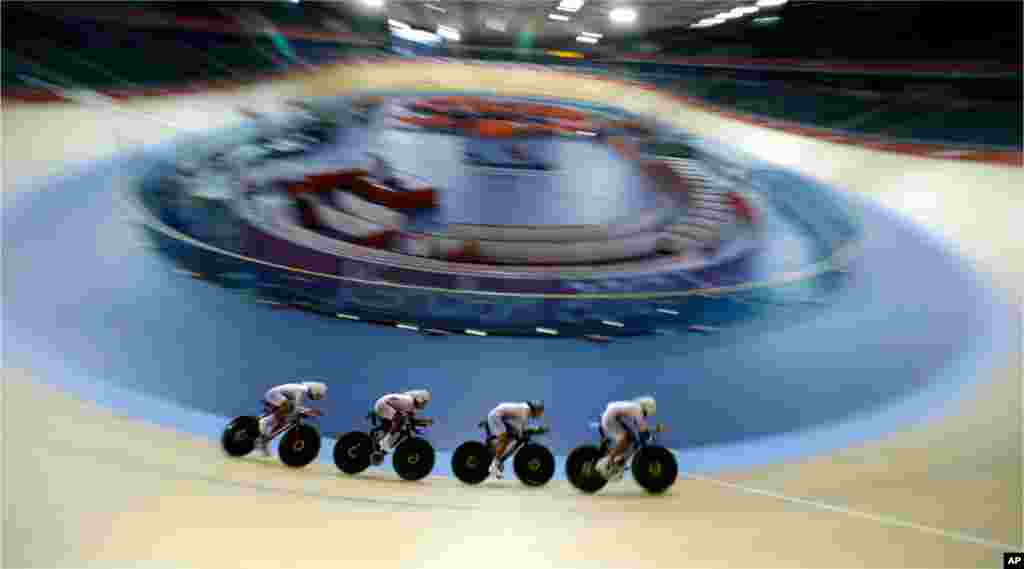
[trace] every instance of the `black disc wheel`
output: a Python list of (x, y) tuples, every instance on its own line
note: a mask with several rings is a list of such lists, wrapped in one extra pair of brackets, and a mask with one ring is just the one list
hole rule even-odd
[(669, 450), (659, 446), (650, 446), (642, 449), (635, 455), (632, 461), (632, 469), (634, 477), (638, 484), (650, 493), (658, 494), (665, 491), (674, 483), (678, 475), (678, 466), (676, 458)]
[(370, 466), (372, 447), (372, 440), (368, 434), (358, 431), (354, 431), (345, 434), (337, 440), (333, 453), (334, 462), (341, 471), (347, 474), (357, 474), (365, 470)]
[(233, 420), (225, 429), (222, 435), (222, 446), (227, 454), (234, 457), (239, 457), (247, 455), (255, 449), (255, 442), (259, 435), (259, 418), (251, 416), (241, 416)]
[(320, 433), (314, 426), (302, 424), (295, 427), (288, 431), (281, 441), (278, 450), (280, 459), (285, 465), (295, 468), (303, 467), (315, 460), (319, 453), (321, 446)]
[(467, 484), (479, 484), (488, 477), (488, 470), (493, 457), (486, 445), (477, 441), (468, 441), (459, 446), (453, 454), (452, 461), (452, 471), (459, 480)]
[(555, 468), (555, 460), (553, 455), (545, 446), (531, 443), (526, 445), (515, 454), (513, 464), (516, 475), (522, 483), (528, 486), (541, 486), (550, 481), (554, 474)]
[(603, 455), (598, 448), (592, 445), (583, 445), (573, 450), (569, 455), (566, 462), (566, 471), (567, 477), (571, 484), (579, 490), (586, 493), (595, 493), (605, 486), (607, 481), (596, 469), (597, 462)]
[(416, 481), (426, 477), (432, 470), (436, 459), (434, 447), (426, 440), (415, 436), (403, 442), (398, 446), (393, 455), (393, 465), (398, 475), (405, 480)]

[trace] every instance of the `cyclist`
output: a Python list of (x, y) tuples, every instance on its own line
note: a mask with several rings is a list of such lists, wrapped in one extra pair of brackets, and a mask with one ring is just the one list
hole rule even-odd
[(527, 402), (515, 403), (501, 403), (489, 412), (487, 421), (491, 435), (497, 437), (495, 455), (489, 470), (491, 475), (498, 479), (503, 478), (503, 466), (507, 449), (514, 438), (518, 438), (527, 427), (531, 418), (535, 419), (543, 416), (545, 407), (543, 401), (537, 400), (532, 400)]
[(601, 426), (605, 435), (615, 444), (608, 455), (600, 459), (596, 465), (598, 472), (609, 480), (617, 480), (621, 478), (624, 470), (625, 455), (634, 443), (634, 436), (646, 441), (650, 436), (647, 418), (656, 414), (656, 402), (653, 396), (643, 396), (629, 401), (609, 402), (601, 418)]
[(407, 420), (413, 420), (417, 411), (422, 411), (431, 400), (431, 393), (425, 389), (416, 389), (398, 393), (393, 393), (382, 396), (375, 402), (374, 413), (383, 420), (384, 428), (384, 433), (379, 442), (380, 449), (385, 452), (389, 452), (398, 437), (398, 433)]
[(317, 381), (307, 381), (299, 383), (287, 383), (270, 388), (264, 395), (264, 400), (268, 415), (260, 422), (260, 431), (261, 435), (257, 441), (257, 445), (265, 456), (269, 456), (269, 443), (276, 429), (285, 421), (290, 420), (298, 413), (307, 409), (302, 405), (306, 397), (312, 400), (321, 400), (326, 396), (327, 388), (325, 383)]

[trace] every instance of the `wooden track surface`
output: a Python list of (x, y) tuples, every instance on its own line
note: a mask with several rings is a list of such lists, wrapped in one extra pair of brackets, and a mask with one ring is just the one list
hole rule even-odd
[[(1021, 353), (992, 370), (952, 416), (830, 455), (704, 479), (680, 479), (670, 495), (652, 499), (628, 483), (595, 497), (582, 497), (560, 482), (532, 492), (511, 481), (467, 489), (445, 478), (404, 485), (386, 477), (344, 478), (320, 465), (296, 473), (261, 459), (225, 461), (215, 443), (126, 419), (53, 389), (30, 370), (4, 370), (5, 567), (145, 567), (178, 567), (341, 566), (341, 560), (376, 566), (425, 567), (998, 567), (1005, 544), (1021, 544)], [(230, 107), (248, 99), (266, 104), (298, 94), (325, 94), (351, 87), (491, 88), (502, 95), (533, 94), (590, 99), (654, 114), (774, 163), (881, 202), (947, 238), (1019, 306), (1024, 285), (1024, 241), (1017, 239), (1024, 169), (893, 155), (802, 138), (737, 122), (624, 86), (561, 74), (554, 80), (531, 70), (499, 70), (448, 64), (403, 64), (398, 66), (337, 68), (310, 79), (249, 92), (127, 103), (131, 108), (196, 131), (239, 119)], [(70, 165), (111, 155), (129, 143), (111, 136), (109, 109), (66, 105), (4, 109), (4, 199), (33, 188), (25, 181), (64, 171)], [(132, 142), (156, 142), (176, 132), (126, 115)]]

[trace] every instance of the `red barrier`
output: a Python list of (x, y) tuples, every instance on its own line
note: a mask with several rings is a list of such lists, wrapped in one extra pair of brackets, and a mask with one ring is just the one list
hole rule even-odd
[(400, 191), (394, 191), (382, 185), (375, 183), (364, 177), (358, 177), (349, 188), (351, 192), (371, 202), (396, 210), (403, 211), (432, 208), (438, 205), (437, 193), (434, 189), (428, 188)]
[(745, 198), (736, 192), (731, 191), (726, 194), (738, 218), (752, 225), (758, 225), (757, 212)]
[(423, 128), (438, 129), (444, 129), (455, 128), (457, 122), (445, 115), (433, 115), (428, 117), (410, 116), (398, 116), (398, 121)]
[(309, 187), (309, 191), (320, 192), (329, 191), (340, 188), (348, 188), (354, 185), (358, 179), (368, 175), (368, 171), (363, 169), (348, 169), (335, 172), (316, 174), (310, 175), (305, 177), (305, 183)]

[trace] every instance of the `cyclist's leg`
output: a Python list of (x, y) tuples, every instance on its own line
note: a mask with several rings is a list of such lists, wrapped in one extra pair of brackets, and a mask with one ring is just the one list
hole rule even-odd
[(383, 426), (382, 433), (379, 443), (381, 450), (390, 451), (394, 442), (397, 437), (397, 433), (401, 425), (401, 416), (392, 406), (383, 403), (376, 406), (375, 411), (378, 416), (382, 419)]
[(503, 460), (511, 439), (508, 427), (504, 420), (493, 413), (488, 415), (488, 425), (492, 435), (497, 438), (494, 458), (490, 467), (491, 474), (498, 478), (503, 477)]

